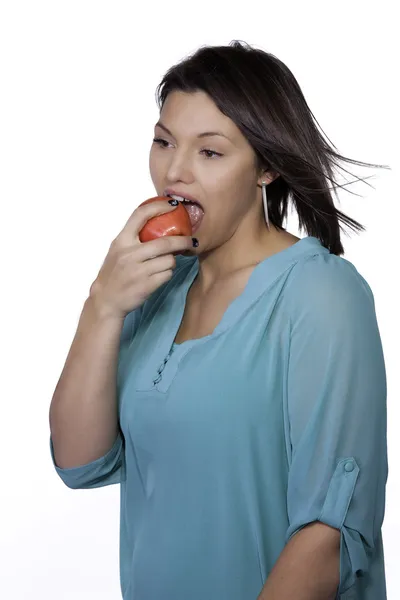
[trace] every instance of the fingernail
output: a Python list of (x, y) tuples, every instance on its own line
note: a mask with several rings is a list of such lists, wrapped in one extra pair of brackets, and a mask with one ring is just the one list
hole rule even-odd
[(168, 203), (173, 206), (177, 206), (179, 203), (180, 202), (174, 199), (170, 199), (172, 200), (168, 200)]
[(199, 242), (198, 239), (193, 237), (192, 239), (193, 247), (197, 247), (199, 246)]

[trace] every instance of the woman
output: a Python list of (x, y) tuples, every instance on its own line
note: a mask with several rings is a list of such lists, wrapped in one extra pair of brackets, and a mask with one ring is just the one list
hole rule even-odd
[[(336, 153), (320, 134), (296, 80), (287, 67), (272, 55), (237, 42), (225, 47), (204, 47), (168, 71), (159, 87), (161, 108), (150, 156), (150, 172), (157, 194), (181, 197), (137, 208), (113, 243), (85, 304), (74, 342), (52, 400), (50, 445), (54, 466), (67, 487), (83, 489), (121, 483), (120, 573), (122, 594), (125, 600), (327, 600), (332, 599), (383, 600), (386, 596), (382, 534), (387, 474), (385, 365), (371, 288), (351, 263), (341, 257), (340, 222), (360, 231), (364, 227), (334, 208), (330, 185), (337, 159), (356, 163)], [(194, 229), (195, 240), (179, 235), (140, 244), (137, 234), (149, 218), (174, 209), (182, 197), (196, 201), (201, 207), (190, 209), (199, 221)], [(282, 228), (290, 197), (307, 236), (300, 239)]]

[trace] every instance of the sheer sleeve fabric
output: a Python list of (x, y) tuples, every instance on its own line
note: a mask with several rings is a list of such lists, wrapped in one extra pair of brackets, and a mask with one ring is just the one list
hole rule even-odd
[(289, 521), (287, 540), (308, 523), (319, 521), (341, 531), (340, 559), (340, 581), (337, 598), (354, 585), (358, 577), (367, 576), (381, 533), (385, 504), (385, 487), (388, 473), (386, 435), (386, 378), (383, 351), (375, 311), (374, 299), (370, 287), (349, 261), (331, 254), (315, 256), (297, 268), (289, 288), (290, 308), (288, 312), (291, 333), (289, 349), (286, 403), (287, 443), (290, 459), (287, 501)]

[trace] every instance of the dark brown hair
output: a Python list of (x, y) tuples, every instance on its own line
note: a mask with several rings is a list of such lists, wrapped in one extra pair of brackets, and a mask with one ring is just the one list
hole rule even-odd
[[(178, 90), (189, 93), (204, 91), (210, 96), (220, 111), (234, 122), (253, 148), (256, 156), (256, 167), (259, 172), (271, 169), (280, 175), (267, 187), (270, 222), (282, 229), (283, 220), (287, 215), (289, 199), (293, 202), (298, 216), (299, 228), (316, 237), (334, 254), (341, 255), (344, 251), (340, 237), (341, 223), (356, 231), (364, 231), (365, 227), (335, 208), (331, 191), (337, 196), (337, 187), (346, 188), (335, 180), (334, 171), (336, 166), (347, 172), (338, 162), (343, 161), (356, 165), (391, 169), (386, 165), (377, 165), (349, 159), (339, 154), (318, 123), (308, 105), (297, 81), (287, 66), (272, 54), (255, 48), (244, 42), (234, 40), (227, 46), (202, 46), (193, 54), (169, 69), (157, 87), (156, 100), (160, 111), (170, 91)], [(355, 176), (358, 181), (369, 179)]]

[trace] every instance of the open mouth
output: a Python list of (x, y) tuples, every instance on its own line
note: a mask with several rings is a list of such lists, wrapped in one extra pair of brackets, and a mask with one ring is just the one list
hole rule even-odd
[(166, 194), (167, 196), (179, 201), (185, 208), (188, 214), (192, 227), (192, 233), (194, 233), (200, 226), (202, 220), (204, 216), (204, 211), (202, 207), (198, 202), (189, 200), (183, 197), (172, 194)]

